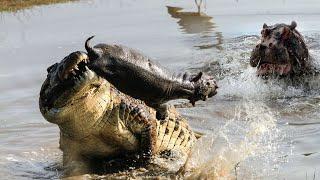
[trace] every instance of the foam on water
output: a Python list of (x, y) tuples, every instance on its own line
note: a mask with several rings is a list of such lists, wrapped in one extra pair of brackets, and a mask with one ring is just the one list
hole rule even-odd
[(48, 148), (40, 148), (40, 149), (31, 151), (25, 151), (20, 154), (9, 154), (5, 157), (0, 158), (0, 166), (4, 166), (0, 171), (1, 175), (2, 173), (2, 178), (7, 179), (12, 179), (14, 176), (14, 179), (57, 179), (62, 172), (58, 170), (63, 166), (58, 162), (61, 162), (61, 158), (62, 154), (56, 149)]
[(272, 171), (277, 169), (280, 154), (278, 150), (278, 142), (285, 136), (278, 129), (276, 124), (277, 120), (276, 116), (268, 107), (261, 103), (261, 104), (254, 103), (249, 101), (237, 107), (233, 118), (226, 122), (224, 126), (215, 132), (200, 139), (193, 149), (193, 151), (188, 161), (187, 168), (191, 170), (187, 176), (189, 179), (200, 178), (227, 178), (254, 178), (258, 177), (269, 176), (273, 173)]

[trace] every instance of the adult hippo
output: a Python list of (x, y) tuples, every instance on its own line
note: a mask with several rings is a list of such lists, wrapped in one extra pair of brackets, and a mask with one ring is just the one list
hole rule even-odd
[(305, 42), (301, 34), (296, 30), (297, 24), (295, 21), (292, 21), (290, 25), (284, 24), (277, 24), (270, 26), (264, 24), (261, 33), (261, 40), (252, 51), (250, 59), (250, 65), (253, 67), (257, 67), (257, 76), (268, 77), (273, 76), (288, 77), (299, 76), (306, 73), (309, 73), (312, 69), (310, 56)]

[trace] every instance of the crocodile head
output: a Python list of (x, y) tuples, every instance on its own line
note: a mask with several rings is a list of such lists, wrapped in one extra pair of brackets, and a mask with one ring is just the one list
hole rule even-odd
[(299, 32), (295, 29), (297, 25), (294, 21), (290, 25), (282, 24), (277, 24), (270, 26), (264, 24), (261, 33), (261, 39), (260, 41), (253, 50), (250, 59), (250, 63), (252, 67), (257, 67), (257, 75), (260, 76), (276, 75), (285, 76), (292, 74), (297, 74), (302, 72), (307, 66), (309, 58), (308, 51), (303, 39)]
[(87, 67), (88, 57), (86, 53), (78, 51), (72, 53), (66, 57), (60, 62), (54, 64), (47, 69), (48, 75), (41, 88), (39, 103), (41, 113), (48, 121), (59, 125), (60, 129), (64, 127), (71, 133), (71, 129), (76, 130), (84, 130), (88, 129), (97, 121), (102, 117), (104, 112), (110, 101), (110, 84), (106, 81), (98, 76)]

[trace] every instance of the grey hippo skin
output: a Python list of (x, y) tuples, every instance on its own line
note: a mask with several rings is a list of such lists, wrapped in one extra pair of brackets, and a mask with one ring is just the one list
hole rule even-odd
[(89, 68), (112, 84), (122, 92), (136, 98), (144, 101), (147, 105), (157, 110), (157, 119), (164, 119), (167, 115), (167, 106), (165, 103), (170, 100), (179, 99), (188, 99), (194, 105), (197, 100), (204, 100), (215, 95), (217, 87), (215, 80), (211, 77), (203, 75), (202, 72), (195, 75), (190, 75), (186, 73), (179, 75), (175, 75), (159, 65), (152, 61), (147, 57), (133, 49), (118, 45), (99, 44), (93, 47), (89, 46), (89, 40), (93, 38), (93, 36), (86, 40), (85, 46), (89, 57), (90, 63)]
[(45, 119), (50, 122), (58, 125), (60, 130), (60, 148), (63, 152), (63, 166), (65, 171), (64, 176), (77, 175), (87, 173), (94, 173), (104, 165), (106, 161), (114, 158), (118, 156), (123, 156), (130, 154), (141, 157), (142, 162), (148, 162), (156, 155), (163, 152), (173, 151), (177, 151), (186, 156), (189, 152), (194, 143), (199, 136), (192, 131), (184, 118), (180, 116), (173, 107), (168, 110), (168, 117), (162, 121), (156, 120), (156, 112), (141, 101), (133, 98), (120, 92), (111, 84), (103, 78), (97, 75), (87, 67), (88, 63), (88, 57), (86, 53), (77, 51), (72, 53), (63, 59), (62, 61), (51, 66), (47, 69), (48, 74), (41, 88), (39, 102), (40, 111)]
[(277, 24), (270, 26), (264, 24), (261, 33), (261, 39), (260, 43), (256, 45), (251, 54), (250, 63), (252, 67), (257, 67), (257, 76), (268, 77), (274, 75), (282, 77), (288, 77), (299, 76), (303, 74), (307, 73), (311, 71), (311, 59), (309, 55), (307, 47), (304, 40), (302, 36), (296, 29), (297, 23), (293, 21), (290, 25), (284, 24)]

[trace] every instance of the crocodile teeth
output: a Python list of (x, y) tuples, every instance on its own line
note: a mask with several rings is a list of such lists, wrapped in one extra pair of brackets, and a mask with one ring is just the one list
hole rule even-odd
[(79, 77), (80, 81), (83, 81), (85, 78), (81, 76)]
[(77, 86), (78, 85), (80, 84), (80, 80), (77, 78), (75, 78), (75, 82)]
[(94, 78), (95, 74), (93, 71), (89, 70), (88, 72), (88, 76), (90, 79)]
[(71, 73), (74, 75), (76, 75), (76, 72), (73, 70), (71, 70)]

